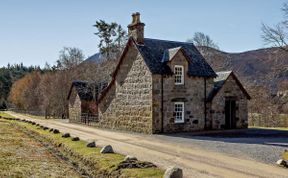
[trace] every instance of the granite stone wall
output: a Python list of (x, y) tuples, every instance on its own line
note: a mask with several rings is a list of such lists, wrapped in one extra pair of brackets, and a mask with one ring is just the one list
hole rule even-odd
[(209, 115), (209, 121), (212, 125), (212, 129), (223, 129), (225, 126), (225, 102), (226, 98), (234, 98), (236, 101), (236, 128), (247, 128), (248, 126), (248, 116), (247, 99), (246, 97), (235, 81), (231, 75), (227, 80), (224, 85), (214, 98), (212, 102), (213, 103), (209, 103), (210, 110)]
[[(163, 79), (163, 132), (183, 132), (199, 130), (203, 130), (204, 128), (204, 78), (196, 77), (189, 77), (187, 74), (188, 67), (188, 63), (184, 56), (182, 52), (178, 52), (173, 60), (169, 62), (169, 65), (173, 71), (175, 65), (183, 65), (185, 74), (184, 79), (184, 85), (175, 85), (174, 76), (164, 76)], [(156, 133), (162, 129), (161, 110), (161, 75), (153, 75), (153, 131)], [(184, 108), (185, 116), (184, 123), (175, 123), (174, 114), (174, 102), (184, 102)]]
[(130, 131), (146, 133), (152, 133), (152, 75), (145, 63), (142, 57), (138, 52), (135, 47), (131, 47), (126, 54), (121, 64), (117, 75), (115, 81), (104, 97), (101, 101), (98, 106), (99, 116), (99, 126), (107, 128)]
[(153, 81), (152, 84), (152, 115), (153, 119), (152, 124), (152, 133), (161, 133), (162, 131), (162, 115), (163, 113), (161, 112), (162, 102), (162, 98), (161, 94), (162, 90), (162, 83), (161, 85), (162, 80), (162, 76), (158, 74), (159, 75), (153, 75), (152, 80)]
[(70, 99), (73, 101), (69, 101), (69, 122), (78, 122), (79, 118), (80, 120), (81, 114), (81, 101), (79, 96), (77, 95), (73, 97), (75, 99)]

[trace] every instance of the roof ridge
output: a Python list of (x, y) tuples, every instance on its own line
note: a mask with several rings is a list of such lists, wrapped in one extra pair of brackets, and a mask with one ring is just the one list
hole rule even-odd
[[(186, 42), (178, 41), (168, 40), (160, 39), (148, 38), (144, 38), (144, 41), (145, 39), (152, 40), (163, 41), (173, 43), (180, 43), (185, 44), (188, 45), (186, 44), (195, 45), (191, 42)], [(145, 41), (144, 43), (145, 46)]]
[(231, 70), (227, 70), (229, 71), (220, 71), (216, 72), (216, 74), (219, 73), (230, 73), (234, 71)]

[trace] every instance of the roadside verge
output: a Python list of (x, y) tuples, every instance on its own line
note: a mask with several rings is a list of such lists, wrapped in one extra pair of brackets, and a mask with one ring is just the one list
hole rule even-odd
[(158, 168), (151, 163), (134, 160), (129, 160), (125, 159), (125, 156), (117, 153), (110, 153), (104, 154), (100, 153), (101, 149), (100, 147), (87, 147), (87, 142), (81, 140), (77, 141), (72, 141), (71, 137), (62, 137), (63, 133), (56, 133), (50, 128), (45, 127), (31, 121), (23, 120), (12, 118), (8, 118), (4, 117), (11, 123), (23, 130), (26, 133), (37, 140), (43, 145), (47, 147), (60, 158), (69, 161), (82, 174), (91, 177), (150, 177), (154, 178), (159, 177), (163, 177), (164, 171)]

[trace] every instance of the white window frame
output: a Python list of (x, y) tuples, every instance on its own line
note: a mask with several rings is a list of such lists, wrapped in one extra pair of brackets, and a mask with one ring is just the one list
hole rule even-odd
[[(184, 85), (184, 66), (180, 65), (175, 65), (174, 68), (174, 81), (175, 85)], [(180, 68), (182, 73), (182, 74), (179, 75), (179, 74), (176, 73), (176, 68)], [(178, 82), (176, 81), (176, 77), (179, 77), (180, 76), (180, 80), (182, 81)]]
[[(185, 113), (185, 107), (184, 102), (174, 102), (174, 114), (175, 114), (174, 118), (174, 122), (177, 123), (184, 123)], [(181, 105), (182, 107), (182, 111), (178, 111), (178, 109), (176, 112), (176, 105)], [(181, 114), (181, 119), (178, 119), (178, 113)]]

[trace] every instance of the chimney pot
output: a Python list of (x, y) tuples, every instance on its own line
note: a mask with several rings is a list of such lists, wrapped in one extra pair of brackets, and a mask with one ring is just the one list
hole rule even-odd
[(128, 33), (129, 37), (133, 37), (134, 40), (139, 44), (144, 44), (144, 28), (145, 24), (140, 21), (140, 13), (138, 12), (136, 12), (132, 14), (132, 20), (131, 24), (128, 25)]

